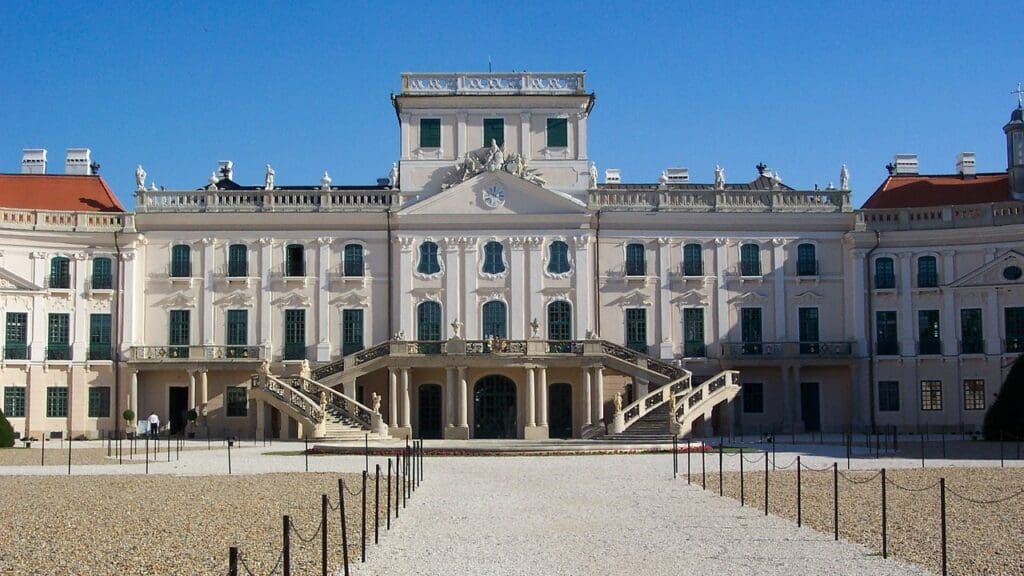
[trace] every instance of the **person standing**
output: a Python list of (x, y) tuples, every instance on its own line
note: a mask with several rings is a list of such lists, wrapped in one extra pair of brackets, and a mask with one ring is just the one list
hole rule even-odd
[(149, 427), (149, 432), (151, 436), (157, 436), (159, 433), (160, 421), (158, 417), (155, 412), (151, 412), (150, 416), (148, 417)]

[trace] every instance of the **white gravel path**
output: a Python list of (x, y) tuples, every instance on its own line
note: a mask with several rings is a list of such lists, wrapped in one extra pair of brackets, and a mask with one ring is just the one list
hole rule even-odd
[(372, 553), (367, 564), (356, 566), (356, 574), (486, 575), (621, 574), (723, 575), (727, 574), (792, 575), (796, 574), (865, 575), (928, 574), (919, 568), (871, 555), (865, 548), (844, 542), (834, 543), (829, 536), (775, 517), (766, 517), (749, 508), (740, 509), (734, 500), (719, 498), (672, 478), (668, 455), (515, 458), (447, 458), (426, 460), (426, 478), (393, 530)]

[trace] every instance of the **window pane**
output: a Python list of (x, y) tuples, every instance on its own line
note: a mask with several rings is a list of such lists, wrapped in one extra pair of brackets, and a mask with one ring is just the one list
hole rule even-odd
[(816, 354), (820, 352), (819, 335), (819, 310), (815, 307), (799, 308), (798, 313), (799, 346), (801, 354)]
[(918, 313), (919, 335), (919, 354), (942, 354), (940, 334), (939, 315), (939, 310), (920, 310)]
[(69, 333), (69, 325), (70, 315), (65, 313), (51, 313), (48, 317), (48, 325), (47, 360), (70, 360)]
[(877, 354), (882, 355), (896, 355), (899, 353), (897, 336), (897, 313), (894, 311), (881, 311), (876, 313), (876, 338)]
[(21, 387), (9, 386), (4, 388), (4, 401), (3, 410), (5, 415), (10, 418), (17, 417), (25, 417), (25, 407), (26, 387)]
[(483, 272), (489, 274), (499, 274), (505, 272), (505, 265), (503, 259), (503, 245), (494, 241), (489, 241), (484, 246), (484, 253)]
[(626, 310), (626, 346), (632, 349), (643, 353), (647, 353), (647, 340), (646, 309), (640, 309), (632, 308)]
[(191, 249), (188, 245), (175, 245), (172, 248), (171, 277), (191, 277), (191, 265), (190, 261)]
[(342, 314), (342, 354), (345, 355), (351, 354), (364, 348), (363, 331), (363, 315), (364, 311), (361, 309), (345, 309)]
[(921, 382), (921, 410), (926, 411), (942, 411), (942, 382), (935, 380), (925, 380)]
[(66, 387), (48, 387), (47, 392), (46, 416), (49, 418), (63, 418), (67, 417), (67, 412), (68, 390)]
[(248, 338), (248, 310), (227, 310), (227, 317), (226, 344), (229, 346), (246, 346)]
[(441, 307), (439, 303), (435, 302), (422, 302), (417, 309), (417, 340), (426, 341), (435, 341), (441, 339)]
[(247, 392), (244, 387), (234, 386), (227, 386), (225, 393), (226, 417), (246, 417), (248, 404), (247, 399)]
[(568, 245), (562, 241), (554, 241), (549, 246), (548, 272), (555, 274), (563, 274), (569, 272), (570, 267), (568, 257)]
[(88, 354), (90, 360), (110, 360), (112, 356), (111, 323), (111, 314), (90, 314), (90, 324), (89, 347)]
[(229, 246), (228, 276), (233, 277), (245, 277), (248, 275), (247, 266), (247, 246), (237, 244)]
[(742, 391), (743, 413), (763, 413), (764, 409), (764, 399), (763, 384), (754, 382), (745, 382), (741, 383)]
[(28, 359), (27, 332), (27, 313), (17, 312), (8, 312), (6, 315), (6, 343), (4, 351), (4, 358), (9, 360), (24, 359)]
[(817, 266), (816, 251), (815, 245), (808, 243), (803, 243), (798, 246), (797, 274), (801, 276), (813, 276), (818, 274)]
[(440, 267), (438, 259), (438, 248), (436, 243), (427, 241), (420, 244), (420, 258), (417, 268), (417, 272), (421, 274), (435, 274), (440, 272)]
[(424, 148), (439, 148), (441, 145), (441, 123), (440, 119), (433, 118), (429, 119), (420, 119), (420, 142), (419, 147)]
[(112, 289), (112, 267), (110, 258), (94, 258), (92, 266), (92, 278), (91, 280), (92, 288), (96, 290), (105, 290)]
[(967, 379), (963, 381), (964, 389), (964, 406), (965, 410), (985, 410), (985, 381), (982, 379)]
[(936, 258), (932, 256), (925, 256), (918, 259), (918, 287), (924, 288), (931, 287), (935, 287), (938, 285), (937, 272), (937, 265)]
[(494, 119), (483, 119), (483, 147), (490, 147), (493, 139), (499, 148), (504, 146), (504, 120), (500, 118)]
[(1009, 353), (1017, 353), (1024, 352), (1024, 307), (1009, 307), (1004, 309), (1005, 332), (1006, 336), (1005, 351)]
[(547, 147), (567, 147), (568, 143), (568, 124), (566, 118), (547, 118)]
[(68, 258), (64, 257), (55, 257), (51, 259), (50, 286), (52, 288), (65, 289), (70, 288), (70, 262)]
[(88, 417), (93, 418), (105, 418), (110, 416), (110, 387), (91, 387), (88, 391)]
[(966, 354), (979, 354), (984, 352), (983, 324), (981, 308), (961, 309), (961, 353)]
[(704, 318), (704, 310), (701, 308), (684, 308), (683, 313), (684, 353), (684, 357), (698, 358), (706, 356)]
[(875, 262), (875, 289), (891, 289), (895, 288), (894, 261), (890, 258), (878, 258)]
[(169, 337), (169, 346), (187, 346), (190, 342), (190, 310), (170, 310), (169, 325), (170, 330)]
[(761, 276), (760, 259), (760, 248), (755, 244), (744, 244), (741, 248), (741, 276)]
[(362, 277), (364, 273), (363, 246), (359, 244), (347, 244), (344, 248), (344, 276), (349, 277)]
[(507, 338), (507, 329), (506, 325), (507, 311), (506, 306), (503, 302), (497, 301), (492, 301), (484, 304), (482, 308), (483, 326), (483, 331), (482, 335), (485, 340), (492, 336), (499, 338)]
[(642, 276), (646, 275), (645, 257), (645, 247), (641, 244), (634, 243), (626, 245), (626, 276)]
[(899, 381), (878, 381), (879, 401), (879, 411), (899, 411)]
[(301, 245), (293, 244), (286, 247), (286, 275), (290, 277), (301, 277), (305, 276), (304, 247)]
[(305, 309), (291, 309), (285, 311), (285, 350), (284, 356), (286, 360), (299, 360), (305, 358), (306, 353), (305, 346)]
[(548, 340), (570, 340), (572, 337), (572, 318), (571, 305), (565, 301), (559, 300), (551, 303), (548, 307)]
[(703, 275), (702, 248), (700, 244), (692, 243), (694, 244), (687, 244), (684, 248), (683, 254), (684, 262), (684, 276), (699, 276)]

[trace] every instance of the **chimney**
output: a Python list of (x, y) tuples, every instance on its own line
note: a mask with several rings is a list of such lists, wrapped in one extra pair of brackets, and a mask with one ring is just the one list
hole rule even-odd
[(90, 157), (91, 153), (89, 149), (85, 148), (68, 148), (67, 151), (65, 173), (69, 175), (91, 175), (90, 165), (91, 161)]
[(605, 184), (621, 184), (621, 178), (620, 169), (615, 168), (605, 169)]
[(22, 169), (21, 174), (46, 174), (47, 151), (44, 149), (23, 149)]
[(895, 175), (919, 175), (919, 166), (918, 159), (916, 154), (896, 154), (894, 159)]
[(226, 179), (233, 180), (233, 162), (230, 160), (223, 160), (218, 163), (219, 164), (218, 173), (221, 179)]
[(959, 176), (966, 178), (974, 178), (976, 175), (976, 169), (975, 154), (972, 152), (962, 152), (957, 155), (956, 169)]
[(678, 167), (673, 168), (666, 168), (664, 173), (666, 178), (666, 183), (673, 183), (677, 184), (689, 182), (689, 177), (688, 168)]

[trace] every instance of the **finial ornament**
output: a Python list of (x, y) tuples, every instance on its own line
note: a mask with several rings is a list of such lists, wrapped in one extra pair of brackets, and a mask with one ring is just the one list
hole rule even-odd
[(1018, 101), (1018, 108), (1024, 107), (1024, 85), (1022, 82), (1018, 82), (1015, 90), (1011, 91), (1011, 94), (1016, 94)]

